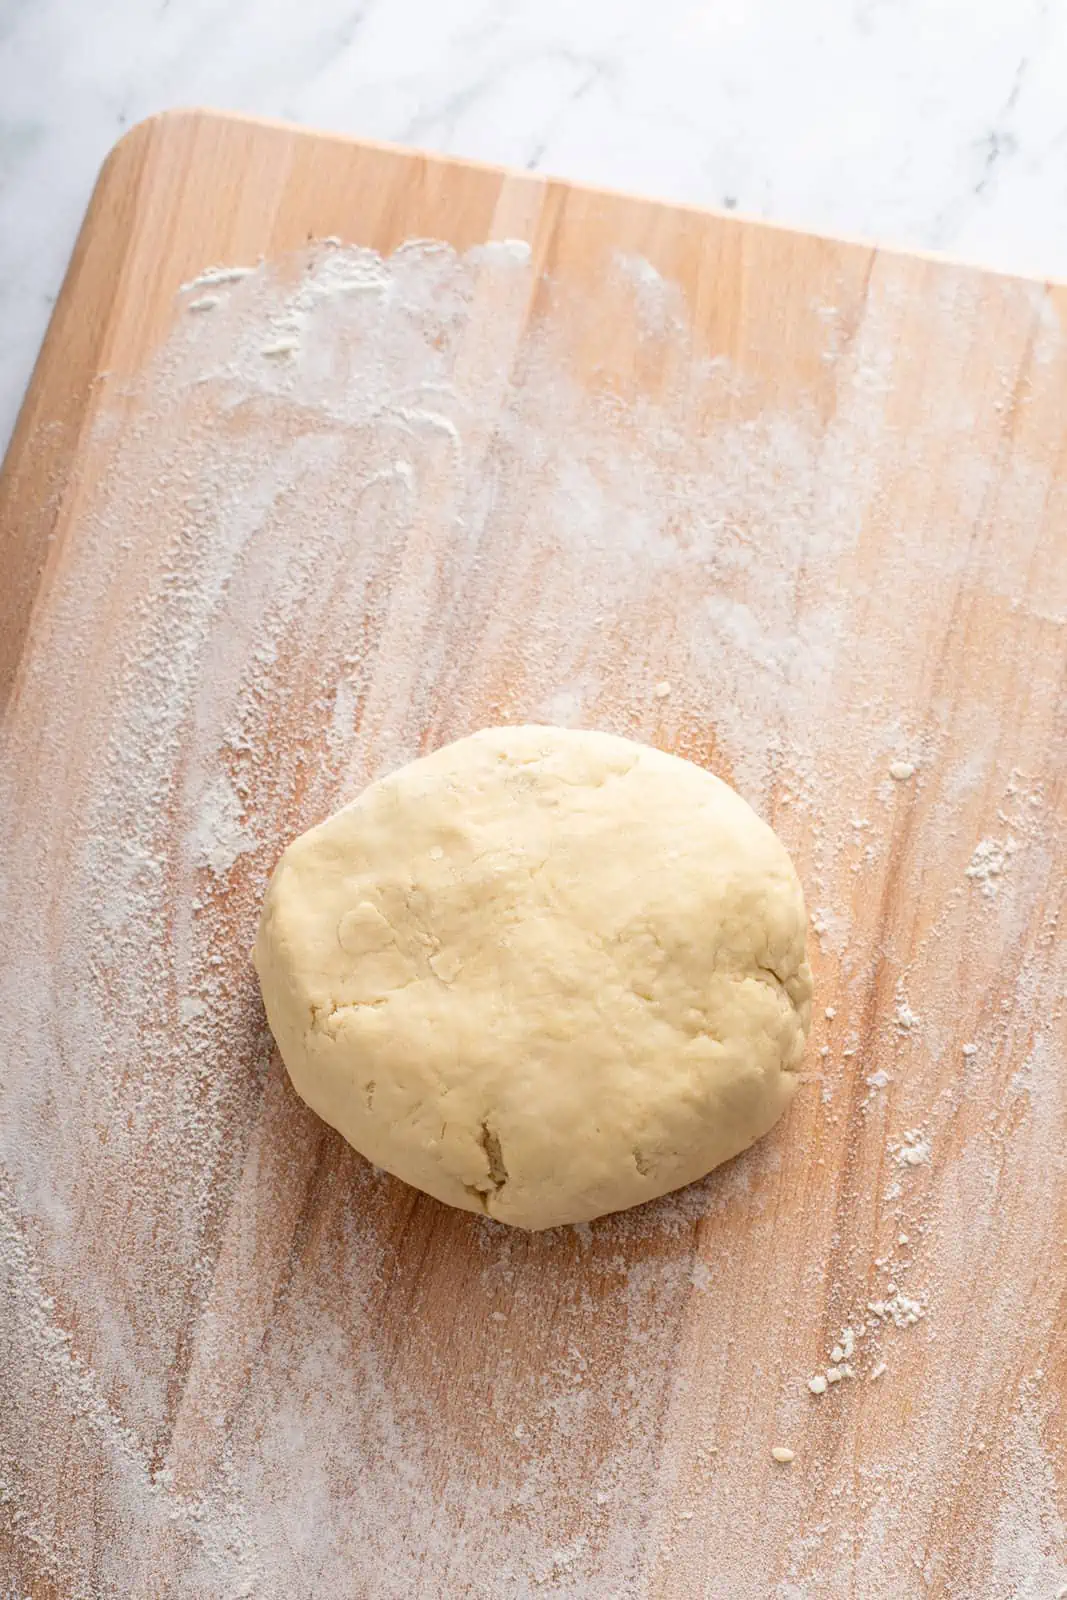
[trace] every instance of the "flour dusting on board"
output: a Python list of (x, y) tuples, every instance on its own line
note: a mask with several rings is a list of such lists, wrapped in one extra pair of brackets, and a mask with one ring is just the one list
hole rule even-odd
[[(15, 703), (4, 770), (2, 1005), (17, 1050), (0, 1077), (0, 1357), (11, 1386), (0, 1428), (0, 1499), (23, 1567), (74, 1600), (113, 1596), (611, 1600), (1043, 1595), (1066, 1575), (1049, 1369), (1055, 1305), (1044, 1291), (1067, 1231), (1062, 947), (1048, 885), (1063, 882), (1059, 741), (1023, 736), (1052, 726), (1067, 577), (1036, 558), (1050, 486), (1018, 443), (997, 461), (971, 447), (977, 419), (946, 381), (983, 347), (971, 280), (946, 268), (928, 307), (910, 305), (892, 260), (882, 262), (851, 321), (848, 289), (806, 309), (825, 356), (778, 401), (779, 329), (745, 349), (708, 347), (691, 331), (685, 291), (630, 254), (607, 262), (595, 307), (618, 338), (582, 366), (590, 299), (536, 274), (521, 242), (455, 251), (422, 241), (390, 256), (326, 242), (272, 267), (211, 267), (182, 288), (174, 334), (144, 377), (104, 401), (93, 444), (94, 483), (52, 574)], [(593, 1225), (531, 1237), (433, 1205), (365, 1164), (296, 1100), (270, 1047), (248, 958), (264, 883), (284, 843), (382, 771), (480, 725), (526, 719), (600, 727), (677, 750), (732, 779), (793, 849), (813, 906), (820, 1014), (794, 1111), (757, 1149), (680, 1195)], [(1062, 336), (1035, 288), (1003, 282), (1004, 313), (1033, 319), (1035, 379), (1058, 393)], [(1000, 644), (983, 682), (957, 682), (954, 640), (993, 610)], [(973, 1507), (966, 1549), (941, 1550), (935, 1533), (944, 1504)], [(895, 391), (930, 371), (919, 431), (897, 426)], [(53, 1514), (58, 1477), (85, 1484), (76, 1513)], [(918, 315), (924, 362), (908, 369), (899, 330)], [(928, 504), (900, 513), (902, 475), (930, 484)], [(945, 649), (933, 663), (914, 647), (917, 615)], [(1023, 771), (1018, 751), (1037, 747), (1047, 766)]]

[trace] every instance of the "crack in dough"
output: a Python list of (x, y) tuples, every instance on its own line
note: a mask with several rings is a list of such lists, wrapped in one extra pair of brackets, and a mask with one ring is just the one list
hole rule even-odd
[(486, 1155), (489, 1168), (489, 1180), (495, 1190), (499, 1190), (506, 1184), (508, 1177), (507, 1169), (503, 1157), (501, 1142), (498, 1135), (490, 1128), (487, 1122), (482, 1120), (480, 1142)]
[(487, 1215), (493, 1216), (492, 1202), (502, 1191), (508, 1180), (508, 1175), (499, 1138), (486, 1121), (482, 1120), (477, 1140), (484, 1153), (488, 1170), (485, 1178), (471, 1185), (465, 1185), (467, 1192), (478, 1200), (479, 1206)]

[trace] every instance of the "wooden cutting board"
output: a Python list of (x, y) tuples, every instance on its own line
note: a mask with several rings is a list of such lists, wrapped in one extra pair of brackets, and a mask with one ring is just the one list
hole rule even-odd
[[(37, 1596), (699, 1597), (1053, 1597), (1067, 1581), (1064, 946), (1067, 291), (768, 226), (247, 120), (191, 111), (136, 127), (104, 167), (0, 482), (5, 730), (0, 1382), (0, 1551), (10, 1593)], [(787, 1120), (754, 1150), (682, 1195), (582, 1228), (531, 1237), (443, 1207), (370, 1168), (295, 1099), (266, 1037), (247, 955), (264, 881), (284, 842), (388, 766), (480, 725), (520, 719), (602, 726), (684, 753), (733, 780), (789, 843), (808, 890), (818, 1002), (803, 1084)]]

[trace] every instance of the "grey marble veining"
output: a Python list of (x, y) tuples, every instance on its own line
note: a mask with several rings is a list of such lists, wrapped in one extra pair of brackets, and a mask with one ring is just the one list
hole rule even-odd
[(10, 431), (98, 166), (114, 141), (138, 119), (168, 106), (197, 104), (242, 110), (744, 212), (805, 227), (940, 251), (1006, 270), (1067, 279), (1067, 7), (1046, 0), (774, 0), (230, 0), (0, 0), (0, 442)]

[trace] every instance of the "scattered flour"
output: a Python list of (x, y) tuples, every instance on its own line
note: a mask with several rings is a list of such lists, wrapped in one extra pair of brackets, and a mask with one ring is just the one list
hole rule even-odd
[(202, 796), (190, 840), (194, 860), (208, 867), (214, 874), (223, 875), (231, 869), (241, 855), (256, 848), (256, 839), (243, 820), (241, 802), (224, 774), (219, 774), (211, 782)]

